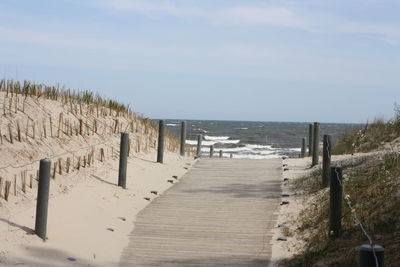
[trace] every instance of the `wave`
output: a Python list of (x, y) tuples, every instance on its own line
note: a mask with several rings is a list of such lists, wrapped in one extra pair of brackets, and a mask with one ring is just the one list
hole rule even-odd
[[(233, 158), (238, 158), (255, 159), (268, 159), (279, 158), (282, 156), (280, 155), (275, 154), (267, 155), (251, 155), (239, 154), (235, 154), (234, 153)], [(230, 157), (230, 153), (229, 155), (226, 157)]]
[(205, 140), (215, 141), (213, 140), (227, 140), (231, 137), (227, 136), (210, 136), (206, 135), (204, 136)]
[[(239, 144), (240, 142), (240, 140), (202, 140), (202, 146), (209, 146), (217, 144)], [(195, 146), (196, 144), (197, 146), (197, 140), (186, 140), (186, 144)]]
[(178, 126), (178, 124), (170, 123), (165, 125), (167, 126), (174, 127)]
[(208, 131), (201, 128), (196, 128), (198, 129), (194, 129), (203, 133), (208, 133)]
[[(215, 154), (217, 157), (221, 149), (223, 153), (223, 157), (229, 158), (232, 153), (234, 158), (262, 159), (277, 158), (284, 156), (296, 154), (302, 150), (299, 148), (275, 148), (271, 146), (265, 145), (258, 145), (250, 144), (242, 146), (239, 147), (215, 148)], [(210, 147), (209, 147), (214, 141), (203, 141), (203, 144), (201, 150), (202, 155), (207, 156), (209, 155)]]

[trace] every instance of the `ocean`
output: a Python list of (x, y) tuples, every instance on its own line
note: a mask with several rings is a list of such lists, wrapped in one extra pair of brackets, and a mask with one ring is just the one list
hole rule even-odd
[[(213, 144), (215, 148), (215, 155), (218, 155), (219, 151), (223, 150), (223, 157), (230, 157), (231, 152), (234, 158), (241, 158), (262, 159), (275, 158), (285, 156), (294, 157), (298, 157), (301, 150), (302, 138), (305, 137), (308, 144), (308, 135), (309, 123), (297, 122), (261, 122), (239, 121), (225, 121), (187, 120), (187, 137), (186, 144), (193, 146), (197, 146), (197, 135), (203, 134), (202, 148), (201, 150), (203, 155), (209, 155), (210, 147)], [(357, 124), (320, 123), (320, 141), (324, 134), (331, 134), (333, 145), (345, 132), (360, 128), (363, 125)], [(166, 121), (167, 130), (171, 133), (179, 137), (180, 135), (181, 120), (175, 120), (171, 119)]]

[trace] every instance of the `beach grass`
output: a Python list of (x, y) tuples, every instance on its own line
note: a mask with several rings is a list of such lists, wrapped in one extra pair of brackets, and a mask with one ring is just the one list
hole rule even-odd
[(363, 127), (356, 131), (351, 131), (344, 134), (336, 144), (333, 149), (333, 154), (349, 154), (359, 152), (367, 152), (375, 150), (380, 148), (384, 143), (392, 141), (396, 138), (400, 136), (400, 106), (396, 104), (394, 110), (395, 114), (394, 118), (387, 121), (381, 118), (375, 119), (372, 123), (368, 123)]
[(321, 179), (319, 171), (315, 171), (292, 185), (297, 191), (301, 191), (310, 196), (310, 201), (300, 213), (298, 219), (299, 224), (296, 234), (305, 242), (306, 246), (303, 252), (281, 262), (281, 266), (357, 266), (357, 247), (363, 244), (368, 244), (368, 240), (361, 230), (360, 226), (354, 218), (355, 213), (371, 237), (374, 243), (381, 245), (385, 248), (385, 266), (395, 266), (400, 260), (400, 256), (397, 252), (400, 246), (400, 214), (399, 210), (400, 204), (400, 153), (389, 153), (366, 156), (356, 159), (352, 159), (337, 163), (343, 167), (345, 191), (353, 208), (353, 213), (343, 199), (343, 206), (342, 231), (339, 238), (335, 239), (330, 238), (328, 234), (329, 194), (329, 189), (318, 189), (314, 182)]

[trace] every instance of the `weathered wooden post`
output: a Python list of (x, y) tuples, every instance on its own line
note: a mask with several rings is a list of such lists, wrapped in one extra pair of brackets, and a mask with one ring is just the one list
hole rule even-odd
[(368, 245), (363, 245), (359, 247), (359, 257), (358, 266), (361, 267), (383, 267), (384, 265), (384, 249), (382, 246), (378, 245), (372, 245), (366, 244)]
[(222, 158), (223, 156), (223, 150), (220, 150), (219, 153), (219, 157)]
[(212, 144), (210, 147), (210, 158), (212, 158), (214, 153), (214, 147)]
[(187, 125), (186, 121), (183, 121), (181, 124), (181, 131), (180, 154), (181, 156), (185, 156), (185, 148), (187, 132)]
[(47, 225), (48, 206), (49, 192), (50, 177), (51, 167), (51, 160), (47, 158), (40, 160), (39, 173), (39, 179), (37, 199), (36, 215), (35, 228), (35, 232), (38, 236), (44, 240), (46, 239)]
[(329, 180), (329, 176), (331, 160), (331, 136), (329, 135), (324, 135), (323, 138), (323, 151), (322, 178), (322, 185), (324, 188), (328, 186)]
[(160, 120), (159, 123), (159, 128), (158, 143), (157, 158), (157, 162), (159, 163), (163, 163), (164, 147), (164, 136), (165, 122), (164, 120)]
[(125, 132), (122, 132), (121, 134), (120, 151), (119, 170), (118, 186), (120, 186), (125, 189), (126, 189), (126, 185), (127, 165), (128, 150), (129, 138), (129, 134)]
[(319, 158), (319, 123), (317, 122), (315, 122), (313, 128), (313, 147), (312, 162), (312, 166), (314, 166), (318, 164)]
[(308, 156), (311, 156), (312, 155), (313, 139), (313, 124), (309, 124), (309, 128), (308, 143)]
[(233, 153), (230, 153), (230, 158), (233, 158)]
[(302, 138), (301, 154), (302, 159), (304, 156), (305, 158), (306, 150), (306, 138)]
[(342, 182), (342, 168), (338, 166), (330, 166), (330, 198), (329, 221), (329, 237), (335, 238), (339, 236), (341, 229), (342, 205), (342, 197), (343, 193)]
[(198, 159), (201, 155), (201, 151), (202, 141), (202, 135), (200, 134), (198, 135), (197, 150), (196, 155)]

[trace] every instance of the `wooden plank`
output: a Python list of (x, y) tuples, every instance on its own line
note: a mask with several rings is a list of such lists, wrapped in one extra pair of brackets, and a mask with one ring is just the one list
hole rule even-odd
[(130, 241), (128, 246), (123, 251), (120, 262), (120, 266), (165, 266), (169, 267), (186, 266), (268, 266), (271, 254), (271, 247), (269, 243), (272, 236), (271, 229), (276, 226), (277, 215), (276, 211), (281, 200), (281, 191), (282, 163), (280, 159), (262, 160), (234, 159), (202, 159), (177, 183), (138, 214), (134, 229), (129, 237)]

